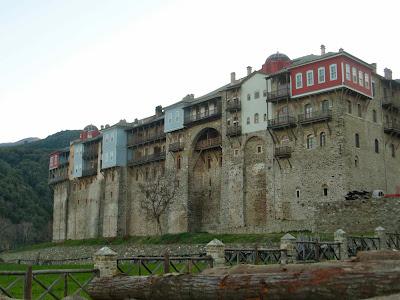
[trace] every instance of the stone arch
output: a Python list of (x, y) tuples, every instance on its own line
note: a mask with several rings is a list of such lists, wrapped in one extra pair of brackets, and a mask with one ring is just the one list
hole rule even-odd
[[(243, 172), (244, 202), (244, 221), (246, 226), (262, 226), (266, 224), (267, 218), (266, 180), (266, 144), (263, 138), (256, 136), (251, 136), (246, 142), (244, 146), (244, 168)], [(261, 147), (261, 153), (260, 150), (260, 145)]]
[(219, 224), (219, 217), (221, 193), (221, 164), (222, 160), (221, 135), (219, 131), (212, 127), (208, 127), (202, 129), (197, 133), (192, 141), (191, 153), (189, 157), (190, 162), (189, 177), (189, 182), (188, 186), (189, 192), (188, 208), (189, 230), (194, 232), (216, 230)]

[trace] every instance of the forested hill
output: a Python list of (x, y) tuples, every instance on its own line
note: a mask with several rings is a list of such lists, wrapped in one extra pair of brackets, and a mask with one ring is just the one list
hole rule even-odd
[(13, 147), (0, 148), (0, 250), (11, 248), (23, 244), (45, 241), (51, 239), (52, 199), (52, 194), (47, 184), (49, 155), (52, 151), (69, 146), (70, 141), (79, 137), (79, 130), (68, 130), (59, 132), (39, 141)]

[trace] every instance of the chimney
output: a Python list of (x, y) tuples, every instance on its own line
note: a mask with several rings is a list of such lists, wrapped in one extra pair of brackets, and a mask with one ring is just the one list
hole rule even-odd
[(252, 72), (252, 67), (251, 66), (247, 66), (247, 75), (250, 75)]
[(138, 119), (136, 117), (134, 120), (134, 124), (138, 124)]
[(155, 113), (156, 117), (158, 117), (162, 115), (162, 106), (160, 105), (155, 108)]
[(377, 63), (371, 63), (371, 67), (372, 67), (375, 74), (377, 71)]
[(385, 79), (392, 80), (392, 70), (387, 68), (385, 68), (384, 71), (384, 75)]
[(343, 48), (339, 48), (339, 52), (343, 52), (345, 50)]
[(326, 50), (325, 45), (322, 44), (320, 47), (321, 51), (321, 55), (324, 55), (325, 53), (325, 48)]
[(236, 79), (235, 78), (236, 75), (235, 72), (231, 72), (231, 84), (235, 83)]
[(104, 129), (104, 125), (101, 125), (101, 130), (103, 130)]

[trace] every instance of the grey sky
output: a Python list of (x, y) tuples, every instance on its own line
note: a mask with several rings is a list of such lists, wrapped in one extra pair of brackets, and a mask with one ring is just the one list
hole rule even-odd
[(394, 78), (400, 77), (399, 45), (397, 35), (399, 6), (396, 1), (215, 1), (134, 1), (122, 0), (22, 1), (0, 0), (0, 142), (14, 141), (30, 136), (43, 137), (64, 129), (80, 129), (90, 123), (97, 125), (114, 123), (124, 118), (128, 121), (152, 114), (155, 106), (160, 104), (165, 106), (179, 100), (190, 92), (199, 96), (228, 82), (230, 71), (236, 71), (238, 77), (245, 75), (247, 64), (259, 69), (270, 53), (280, 51), (292, 58), (318, 52), (320, 44), (325, 44), (328, 51), (337, 51), (340, 47), (366, 61), (378, 63), (378, 72), (382, 74), (384, 67), (392, 68)]

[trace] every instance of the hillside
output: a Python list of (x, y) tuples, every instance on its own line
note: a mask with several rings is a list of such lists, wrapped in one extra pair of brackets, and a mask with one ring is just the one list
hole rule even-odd
[(50, 240), (52, 211), (52, 193), (47, 183), (48, 177), (48, 155), (54, 150), (68, 146), (70, 141), (79, 137), (79, 131), (75, 130), (67, 130), (51, 135), (44, 139), (34, 142), (11, 147), (0, 147), (0, 250), (12, 248), (21, 245)]
[(24, 144), (26, 144), (34, 142), (41, 140), (40, 139), (36, 137), (29, 137), (31, 138), (27, 138), (17, 141), (18, 142), (4, 143), (0, 143), (0, 147), (9, 147), (18, 146)]

